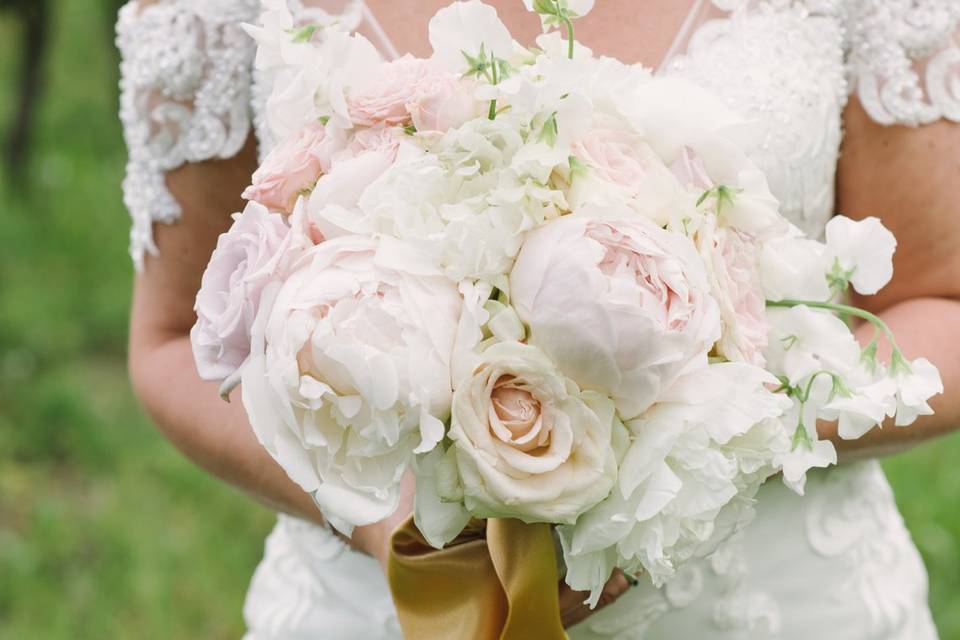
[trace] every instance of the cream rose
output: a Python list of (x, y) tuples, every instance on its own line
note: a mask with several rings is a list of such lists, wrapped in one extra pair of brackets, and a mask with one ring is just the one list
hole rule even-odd
[(711, 295), (704, 264), (691, 241), (627, 212), (627, 219), (598, 219), (575, 216), (559, 218), (529, 233), (509, 278), (512, 302), (522, 320), (530, 327), (530, 343), (539, 346), (558, 363), (560, 370), (582, 387), (612, 395), (623, 419), (633, 418), (652, 405), (681, 373), (707, 364), (707, 354), (720, 336), (718, 305)]
[(612, 402), (601, 394), (579, 391), (575, 384), (564, 378), (545, 354), (537, 348), (517, 342), (502, 342), (485, 349), (473, 373), (454, 392), (450, 436), (454, 443), (455, 457), (467, 510), (480, 517), (514, 517), (529, 522), (571, 523), (582, 513), (606, 497), (616, 479), (616, 462), (611, 443), (613, 429), (618, 425)]

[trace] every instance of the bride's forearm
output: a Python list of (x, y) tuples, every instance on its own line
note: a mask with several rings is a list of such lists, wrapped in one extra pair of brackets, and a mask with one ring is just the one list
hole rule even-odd
[[(837, 434), (837, 424), (822, 422), (818, 427), (821, 437), (828, 438), (836, 444), (841, 462), (896, 454), (933, 438), (946, 434), (960, 427), (960, 342), (956, 337), (956, 331), (960, 326), (960, 301), (937, 298), (915, 298), (894, 305), (879, 314), (892, 330), (901, 349), (908, 358), (926, 357), (939, 368), (944, 384), (944, 393), (933, 398), (930, 402), (936, 413), (931, 416), (922, 416), (908, 428), (895, 427), (889, 419), (882, 429), (874, 429), (857, 440), (842, 440)], [(858, 329), (857, 336), (863, 345), (868, 344), (874, 335), (872, 326), (866, 324)], [(882, 344), (880, 354), (883, 359), (889, 359), (889, 345)]]
[(226, 403), (218, 397), (217, 384), (201, 380), (196, 372), (188, 336), (178, 336), (147, 345), (131, 344), (130, 372), (135, 391), (157, 426), (172, 443), (194, 462), (211, 473), (248, 493), (269, 507), (317, 522), (323, 522), (310, 497), (292, 482), (257, 441), (235, 392), (234, 402)]
[[(256, 439), (239, 399), (239, 389), (233, 393), (234, 401), (228, 404), (219, 398), (217, 384), (201, 380), (196, 373), (188, 336), (175, 336), (150, 346), (131, 346), (130, 364), (131, 376), (136, 392), (158, 427), (170, 441), (195, 463), (221, 479), (241, 489), (269, 508), (321, 524), (323, 519), (311, 497), (290, 480)], [(404, 505), (395, 517), (368, 527), (358, 527), (349, 543), (356, 549), (374, 557), (384, 565), (390, 533), (408, 509), (410, 500), (406, 499)], [(412, 489), (404, 493), (407, 499), (412, 495)]]

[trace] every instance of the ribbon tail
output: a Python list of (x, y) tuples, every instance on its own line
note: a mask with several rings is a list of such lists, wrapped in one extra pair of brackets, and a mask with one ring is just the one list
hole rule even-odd
[(431, 547), (417, 529), (411, 517), (404, 521), (392, 535), (388, 574), (391, 590), (404, 637), (419, 640), (567, 640), (559, 617), (558, 584), (554, 544), (549, 524), (528, 525), (516, 520), (494, 519), (487, 521), (485, 533), (482, 521), (471, 523), (457, 539), (441, 550)]
[(517, 640), (535, 638), (546, 640), (566, 640), (567, 636), (560, 621), (558, 593), (558, 578), (555, 547), (552, 530), (548, 524), (528, 524), (512, 519), (496, 519), (488, 521), (487, 540), (490, 557), (502, 585), (507, 602), (507, 617), (499, 640)]

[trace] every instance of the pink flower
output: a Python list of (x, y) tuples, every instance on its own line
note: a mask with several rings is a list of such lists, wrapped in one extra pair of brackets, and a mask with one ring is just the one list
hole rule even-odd
[(351, 120), (354, 125), (370, 127), (380, 124), (391, 125), (400, 125), (410, 122), (410, 115), (406, 106), (414, 97), (419, 83), (428, 72), (427, 62), (408, 55), (380, 66), (380, 70), (372, 80), (361, 90), (348, 96), (347, 103)]
[(270, 152), (262, 164), (253, 175), (253, 184), (243, 192), (244, 199), (255, 201), (275, 211), (290, 213), (298, 195), (302, 191), (311, 187), (317, 180), (326, 167), (321, 159), (326, 153), (324, 149), (326, 138), (324, 126), (318, 122), (310, 125), (282, 143)]
[(709, 223), (701, 231), (698, 240), (708, 268), (714, 297), (719, 303), (722, 327), (722, 335), (717, 347), (719, 354), (731, 361), (745, 362), (759, 366), (765, 366), (764, 351), (767, 345), (770, 327), (767, 321), (765, 296), (757, 265), (760, 249), (756, 240), (750, 235), (729, 227), (716, 228)]
[(593, 130), (573, 145), (573, 153), (581, 161), (594, 169), (598, 176), (610, 183), (624, 188), (633, 193), (637, 193), (647, 176), (655, 171), (666, 171), (663, 163), (650, 147), (637, 134), (615, 128), (599, 128)]
[(197, 315), (197, 321), (191, 331), (191, 342), (198, 371), (202, 379), (220, 381), (229, 378), (239, 369), (250, 353), (250, 330), (257, 312), (262, 291), (269, 282), (278, 277), (285, 248), (290, 241), (291, 231), (282, 215), (270, 212), (258, 202), (250, 202), (243, 213), (237, 215), (231, 228), (221, 235), (203, 277), (194, 308)]
[(406, 107), (418, 132), (445, 132), (479, 116), (477, 101), (473, 97), (474, 89), (471, 83), (463, 80), (453, 74), (445, 73), (429, 74), (422, 78)]
[(396, 161), (400, 144), (397, 128), (377, 128), (357, 130), (338, 152), (332, 155), (330, 171), (318, 181), (310, 197), (308, 206), (310, 219), (315, 222), (320, 233), (328, 239), (365, 230), (352, 227), (352, 223), (357, 221), (359, 200), (369, 185), (386, 172)]
[(530, 327), (530, 343), (546, 351), (566, 375), (582, 387), (611, 395), (623, 419), (630, 419), (646, 411), (680, 375), (707, 364), (707, 354), (720, 335), (719, 312), (710, 290), (703, 262), (689, 238), (667, 231), (636, 215), (624, 220), (603, 220), (572, 215), (553, 220), (528, 234), (510, 276), (511, 299), (519, 317)]

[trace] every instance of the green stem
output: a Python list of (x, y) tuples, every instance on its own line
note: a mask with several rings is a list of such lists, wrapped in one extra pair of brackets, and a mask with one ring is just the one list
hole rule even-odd
[[(491, 83), (494, 87), (499, 83), (497, 61), (496, 57), (492, 57), (491, 68), (492, 74)], [(488, 113), (488, 120), (495, 120), (497, 112), (497, 100), (495, 98), (491, 100)]]
[(562, 19), (567, 32), (568, 44), (568, 58), (572, 60), (574, 57), (574, 49), (575, 45), (573, 24), (569, 17), (564, 14)]
[(778, 301), (767, 301), (765, 306), (776, 308), (791, 308), (799, 306), (806, 306), (812, 308), (824, 309), (851, 316), (858, 317), (869, 322), (882, 332), (890, 343), (894, 352), (899, 352), (893, 333), (885, 322), (876, 315), (865, 310), (853, 306), (829, 302), (824, 302), (786, 299)]

